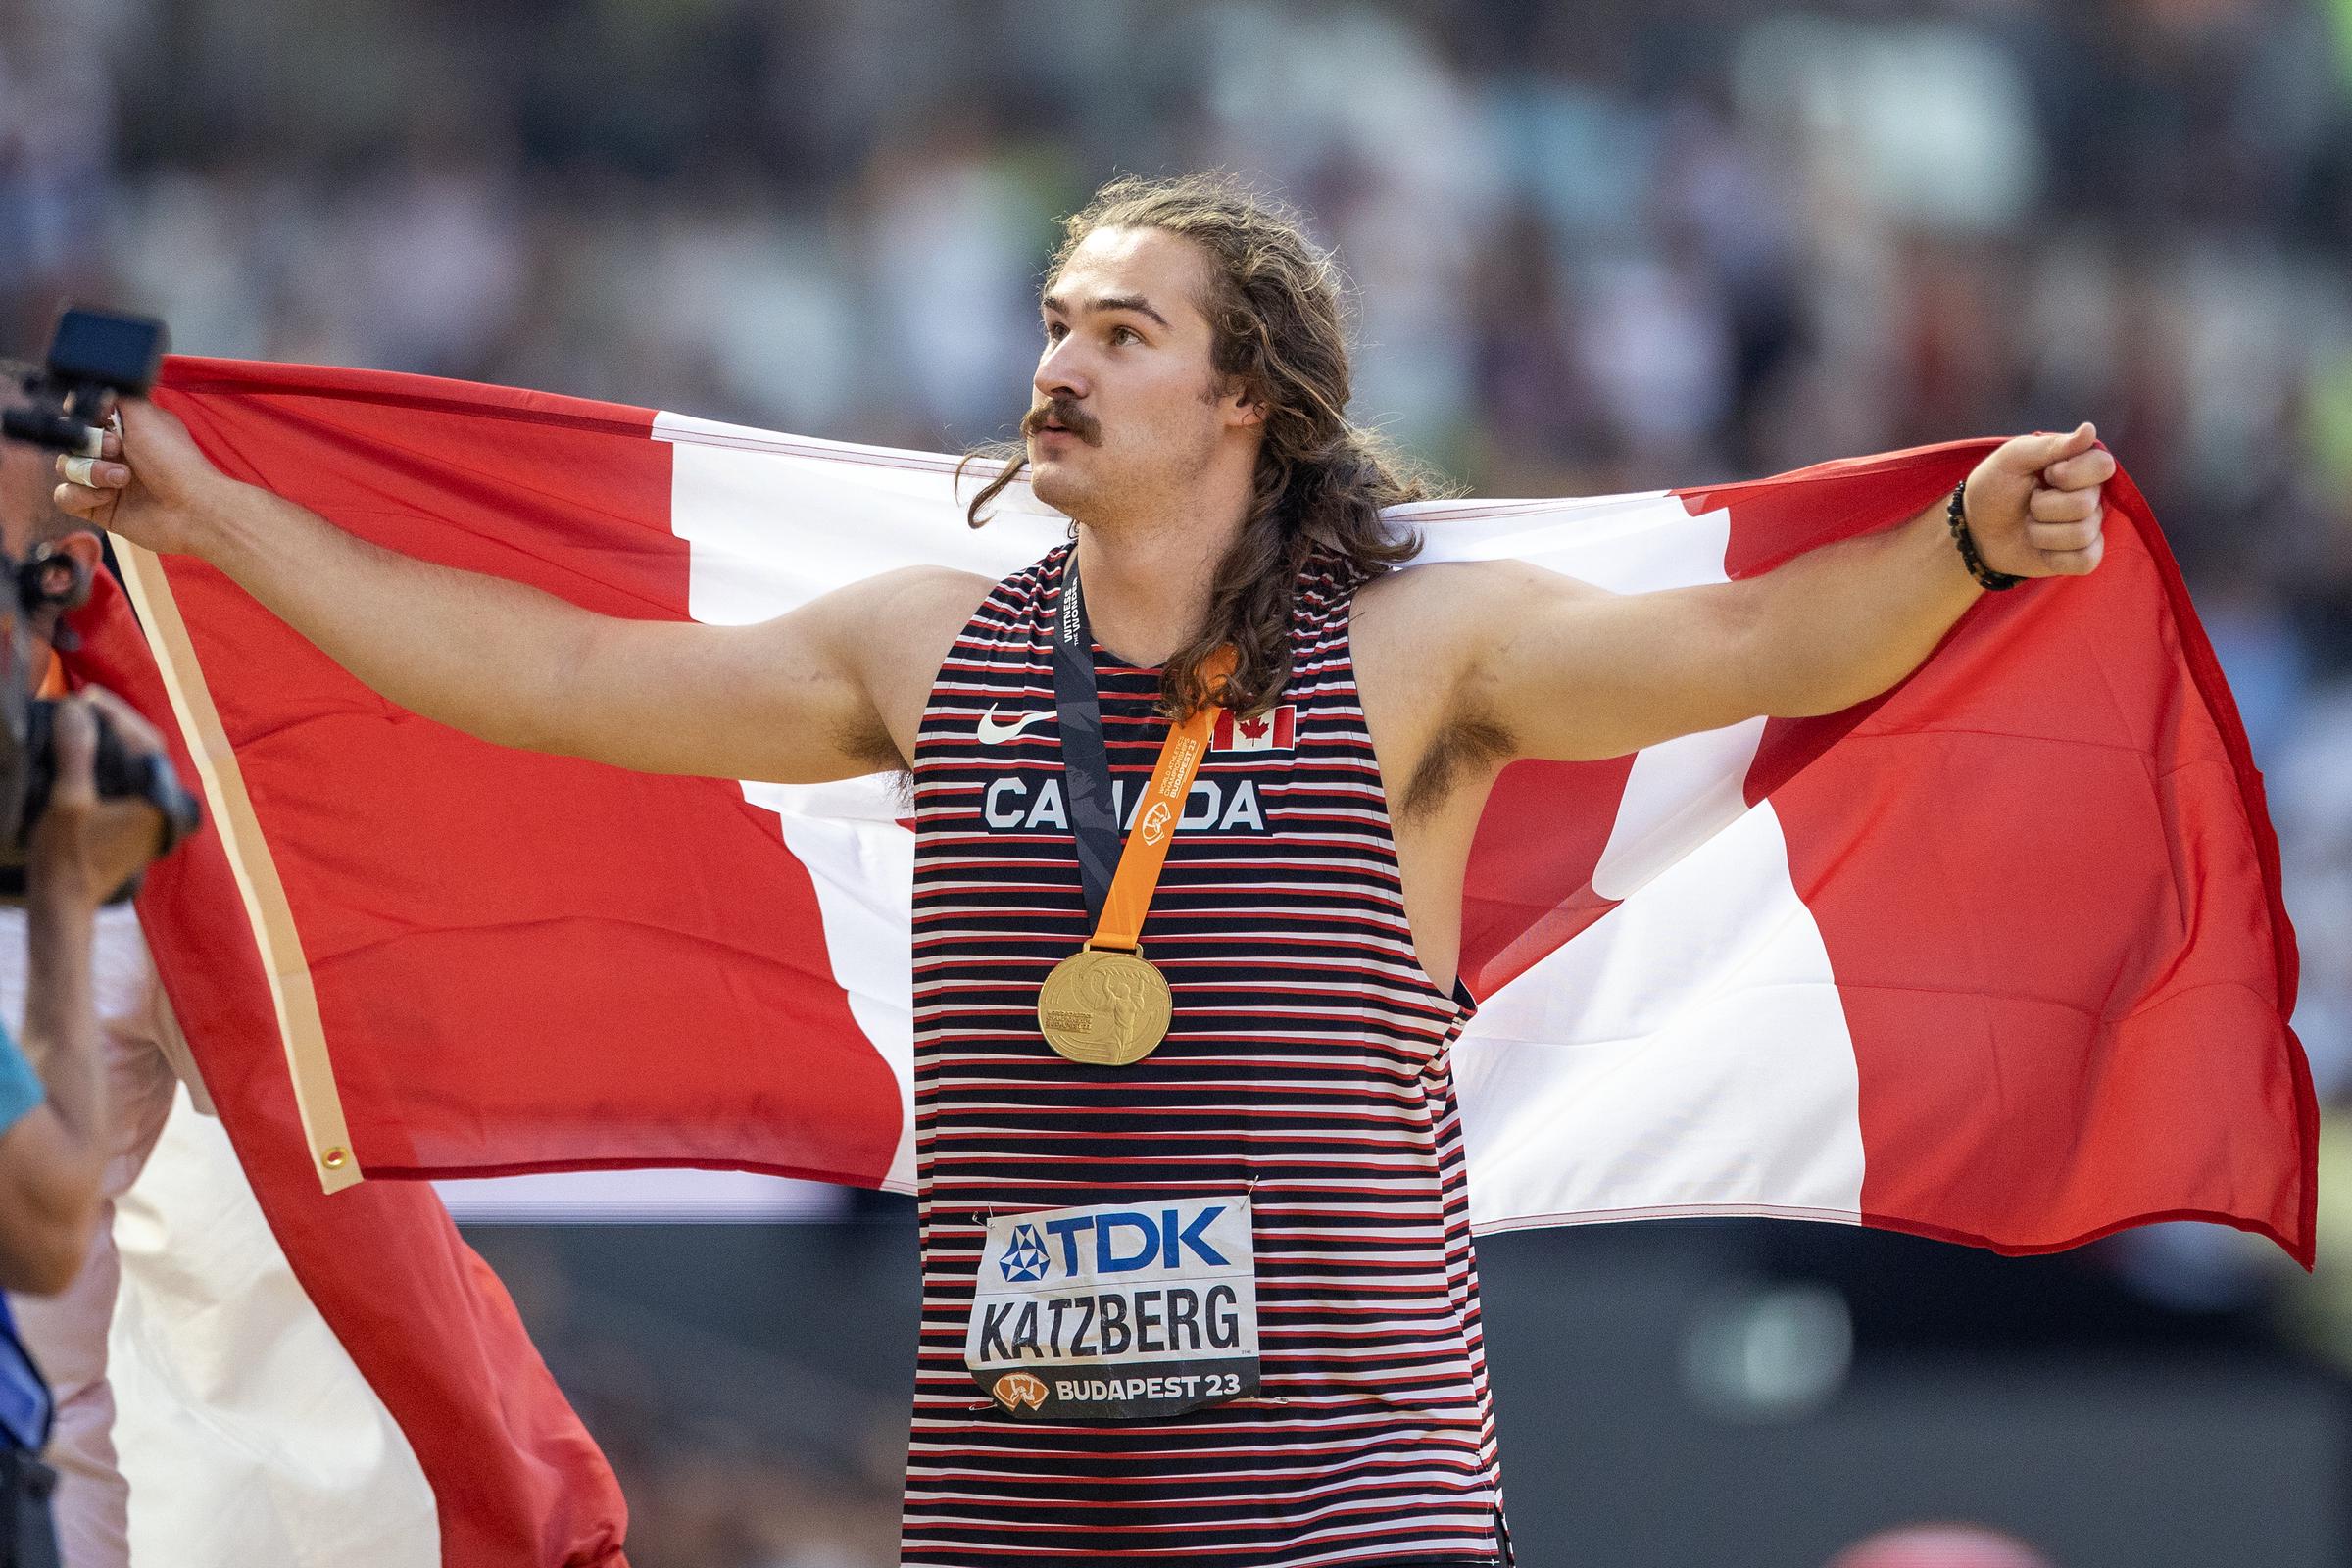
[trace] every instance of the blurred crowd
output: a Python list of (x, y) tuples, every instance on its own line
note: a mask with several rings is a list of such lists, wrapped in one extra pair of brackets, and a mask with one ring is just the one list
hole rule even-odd
[[(1040, 270), (1056, 220), (1112, 172), (1225, 167), (1290, 198), (1335, 247), (1359, 291), (1356, 415), (1487, 495), (1594, 493), (1741, 476), (1917, 442), (2094, 421), (2156, 506), (2234, 686), (2281, 832), (2304, 961), (2299, 1026), (2327, 1100), (2352, 1102), (2352, 0), (808, 0), (787, 7), (732, 0), (0, 0), (0, 350), (30, 354), (66, 294), (163, 314), (182, 352), (393, 368), (516, 384), (860, 441), (947, 449), (1006, 434), (1024, 404)], [(2258, 1253), (2206, 1229), (2121, 1243), (2120, 1262), (2186, 1304), (2278, 1289)], [(2352, 1361), (2352, 1315), (2320, 1286), (2295, 1299), (2295, 1320)], [(737, 1555), (772, 1568), (861, 1558)]]

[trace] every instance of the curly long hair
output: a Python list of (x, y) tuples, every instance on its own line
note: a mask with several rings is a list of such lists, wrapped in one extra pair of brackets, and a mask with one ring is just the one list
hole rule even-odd
[[(1345, 416), (1350, 394), (1347, 287), (1331, 255), (1311, 241), (1297, 214), (1225, 175), (1192, 174), (1163, 180), (1125, 176), (1108, 183), (1063, 223), (1064, 234), (1046, 274), (1054, 278), (1082, 240), (1099, 229), (1157, 228), (1192, 239), (1208, 261), (1207, 297), (1197, 302), (1212, 327), (1211, 366), (1223, 390), (1240, 389), (1262, 413), (1262, 436), (1248, 517), (1216, 570), (1204, 624), (1163, 666), (1160, 707), (1172, 716), (1213, 701), (1247, 715), (1272, 706), (1290, 676), (1293, 598), (1309, 561), (1326, 557), (1345, 580), (1358, 585), (1411, 559), (1421, 547), (1418, 532), (1383, 519), (1383, 509), (1438, 493), (1430, 473)], [(970, 526), (982, 526), (985, 507), (1027, 468), (1024, 447), (989, 448), (966, 457), (1001, 457), (1004, 465), (966, 508)], [(1201, 665), (1227, 642), (1237, 649), (1237, 669), (1219, 692), (1208, 692)]]

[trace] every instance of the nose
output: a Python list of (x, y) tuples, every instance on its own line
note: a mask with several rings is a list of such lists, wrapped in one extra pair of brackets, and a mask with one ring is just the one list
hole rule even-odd
[(1087, 396), (1088, 384), (1078, 351), (1079, 333), (1067, 333), (1057, 342), (1050, 343), (1041, 356), (1033, 383), (1038, 392), (1049, 402), (1058, 396), (1076, 400)]

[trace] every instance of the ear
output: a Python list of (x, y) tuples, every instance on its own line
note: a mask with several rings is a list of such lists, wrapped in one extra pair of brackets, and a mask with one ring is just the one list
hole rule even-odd
[(71, 556), (88, 572), (94, 574), (100, 569), (103, 559), (103, 545), (97, 534), (86, 529), (77, 528), (60, 535), (48, 543), (50, 553)]
[(1238, 379), (1229, 385), (1219, 400), (1223, 405), (1227, 424), (1236, 428), (1261, 428), (1264, 421), (1264, 411), (1261, 405), (1252, 399), (1246, 385)]

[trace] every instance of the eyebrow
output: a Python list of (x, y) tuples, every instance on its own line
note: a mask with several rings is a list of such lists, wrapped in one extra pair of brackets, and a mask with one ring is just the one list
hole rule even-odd
[[(1141, 295), (1112, 295), (1100, 297), (1093, 302), (1092, 309), (1099, 312), (1131, 312), (1145, 316), (1164, 329), (1172, 330), (1171, 323)], [(1069, 314), (1067, 305), (1059, 297), (1050, 294), (1041, 298), (1041, 308), (1045, 311), (1059, 314)]]

